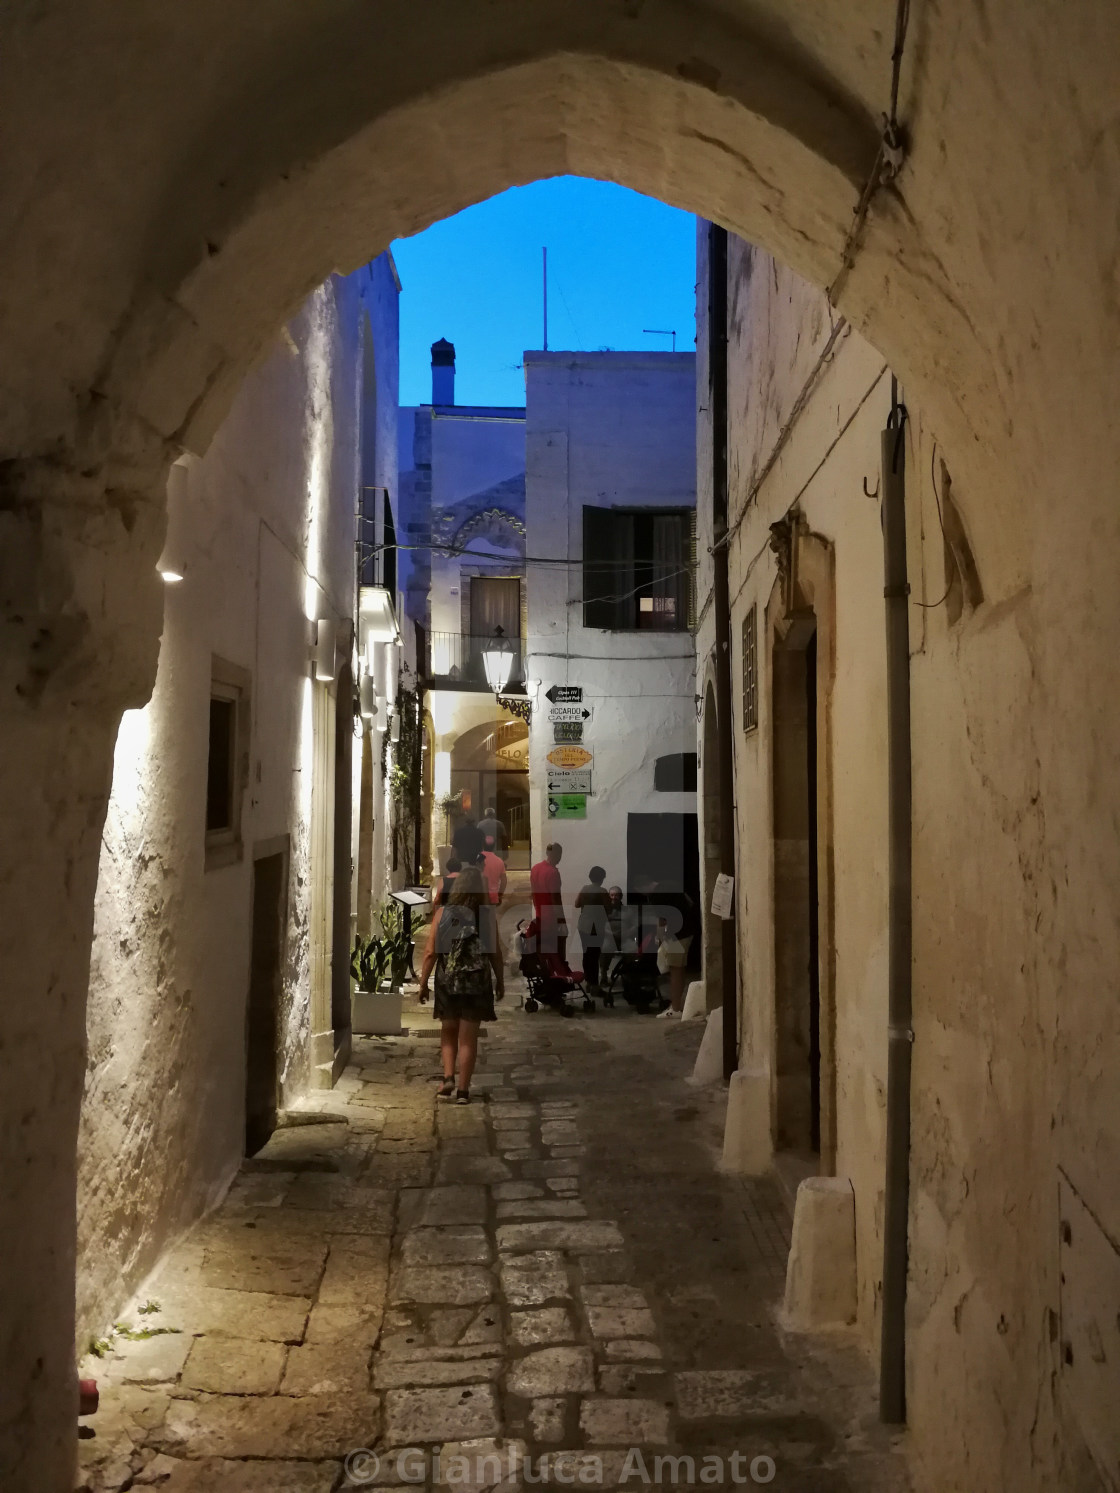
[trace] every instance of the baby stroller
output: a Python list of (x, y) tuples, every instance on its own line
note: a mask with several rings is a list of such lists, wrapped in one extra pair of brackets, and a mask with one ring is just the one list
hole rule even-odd
[[(586, 1011), (595, 1010), (595, 1004), (583, 985), (581, 972), (572, 971), (558, 953), (541, 952), (538, 948), (539, 924), (536, 918), (518, 924), (517, 939), (519, 967), (527, 982), (528, 992), (523, 1005), (528, 1014), (535, 1013), (542, 1004), (550, 1006), (563, 1016), (572, 1016), (577, 1003)], [(568, 999), (577, 992), (579, 996), (579, 1002)]]
[(612, 958), (606, 990), (612, 992), (616, 981), (620, 983), (624, 998), (640, 1014), (646, 1014), (651, 1008), (661, 1006), (660, 978), (657, 963), (657, 937), (651, 931), (635, 951), (619, 953)]

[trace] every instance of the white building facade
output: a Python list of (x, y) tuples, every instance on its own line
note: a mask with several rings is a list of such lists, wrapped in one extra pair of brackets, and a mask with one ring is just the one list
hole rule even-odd
[[(170, 472), (168, 533), (161, 563), (166, 601), (156, 687), (148, 706), (126, 712), (119, 733), (98, 878), (88, 1020), (89, 1053), (79, 1148), (79, 1329), (100, 1332), (175, 1236), (220, 1199), (243, 1158), (266, 1140), (280, 1109), (333, 1078), (349, 1051), (349, 947), (353, 922), (355, 723), (359, 492), (364, 471), (385, 491), (395, 487), (397, 284), (388, 254), (349, 278), (333, 277), (313, 293), (242, 388), (204, 455), (184, 457)], [(372, 424), (364, 415), (374, 403), (388, 416)], [(375, 342), (379, 387), (362, 386), (372, 374)]]
[(692, 353), (604, 352), (526, 352), (526, 522), (529, 557), (528, 672), (533, 700), (530, 765), (534, 857), (551, 841), (562, 843), (565, 898), (569, 903), (594, 864), (604, 867), (607, 884), (640, 896), (650, 883), (697, 898), (695, 653), (692, 634), (695, 495), (695, 359)]

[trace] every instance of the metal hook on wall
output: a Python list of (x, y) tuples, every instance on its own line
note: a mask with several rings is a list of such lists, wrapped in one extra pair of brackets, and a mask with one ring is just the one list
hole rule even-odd
[(862, 480), (863, 491), (865, 496), (871, 499), (877, 499), (880, 491), (881, 479), (878, 481), (874, 491), (870, 491), (868, 487), (868, 482), (866, 476)]

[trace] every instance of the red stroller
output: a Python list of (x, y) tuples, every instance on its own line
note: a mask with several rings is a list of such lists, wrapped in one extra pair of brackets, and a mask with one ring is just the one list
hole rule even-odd
[(595, 1003), (584, 987), (582, 971), (573, 971), (557, 952), (546, 952), (538, 950), (539, 921), (535, 918), (518, 924), (517, 943), (519, 954), (519, 967), (527, 982), (528, 992), (523, 1005), (528, 1014), (535, 1013), (542, 1004), (550, 1006), (563, 1016), (572, 1016), (575, 1006), (568, 997), (577, 992), (584, 1011), (594, 1011)]

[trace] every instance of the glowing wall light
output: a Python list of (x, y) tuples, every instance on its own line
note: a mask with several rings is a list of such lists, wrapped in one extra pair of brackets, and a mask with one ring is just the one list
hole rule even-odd
[(440, 751), (435, 754), (433, 788), (436, 799), (443, 799), (450, 796), (451, 786), (451, 753), (444, 751)]
[(372, 677), (367, 671), (362, 674), (359, 686), (359, 702), (361, 715), (366, 719), (373, 719), (376, 713), (376, 700)]
[(314, 625), (314, 636), (313, 657), (315, 678), (320, 681), (332, 681), (335, 674), (335, 624), (329, 619), (320, 619)]

